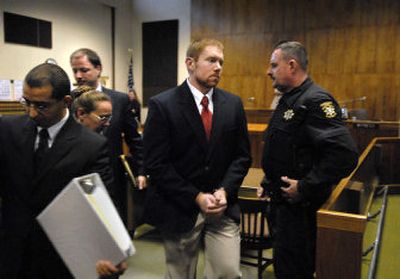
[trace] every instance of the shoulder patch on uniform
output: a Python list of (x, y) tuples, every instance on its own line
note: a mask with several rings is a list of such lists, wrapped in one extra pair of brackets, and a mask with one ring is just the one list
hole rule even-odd
[(288, 110), (284, 112), (283, 118), (287, 121), (293, 118), (294, 114), (294, 113), (293, 109), (288, 109)]
[(321, 103), (320, 106), (322, 110), (325, 114), (326, 118), (332, 118), (336, 117), (337, 113), (336, 114), (335, 108), (332, 102), (333, 101), (326, 101), (328, 102)]

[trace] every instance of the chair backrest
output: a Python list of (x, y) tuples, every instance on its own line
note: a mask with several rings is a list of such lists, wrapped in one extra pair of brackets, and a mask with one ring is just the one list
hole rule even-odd
[(267, 205), (267, 201), (257, 199), (249, 198), (239, 198), (239, 203), (241, 210), (241, 237), (242, 245), (250, 249), (265, 249), (271, 247), (271, 240), (268, 228), (266, 214)]

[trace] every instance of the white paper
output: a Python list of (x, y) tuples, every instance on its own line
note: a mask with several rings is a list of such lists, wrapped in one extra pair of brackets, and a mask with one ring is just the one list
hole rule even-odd
[[(73, 179), (65, 188), (46, 208), (37, 218), (38, 221), (75, 278), (80, 279), (98, 279), (95, 266), (98, 260), (109, 260), (115, 264), (117, 264), (135, 253), (135, 249), (130, 239), (129, 235), (112, 202), (98, 174), (91, 174)], [(93, 191), (89, 194), (85, 192), (82, 186), (82, 181), (87, 181), (88, 179), (94, 183)]]
[(23, 81), (21, 80), (14, 80), (14, 100), (18, 101), (22, 98), (23, 92)]
[(0, 100), (3, 101), (11, 101), (12, 99), (11, 84), (11, 80), (1, 79), (0, 80)]

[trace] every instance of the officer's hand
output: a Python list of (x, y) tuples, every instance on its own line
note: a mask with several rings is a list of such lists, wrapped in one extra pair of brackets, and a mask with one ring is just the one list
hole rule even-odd
[(281, 187), (282, 192), (282, 196), (288, 200), (291, 203), (298, 201), (300, 197), (298, 190), (298, 180), (291, 179), (286, 176), (282, 176), (284, 177), (281, 177), (281, 180), (287, 184), (288, 184), (288, 187)]

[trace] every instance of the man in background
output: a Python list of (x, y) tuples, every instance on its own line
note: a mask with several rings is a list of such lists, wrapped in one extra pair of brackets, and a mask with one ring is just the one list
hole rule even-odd
[(41, 64), (32, 69), (27, 75), (24, 81), (22, 103), (26, 109), (27, 115), (0, 117), (0, 173), (3, 222), (4, 222), (4, 235), (0, 242), (0, 278), (73, 278), (69, 271), (58, 254), (35, 218), (64, 188), (73, 178), (95, 172), (99, 173), (107, 189), (112, 193), (113, 189), (112, 173), (109, 163), (106, 140), (77, 123), (70, 113), (68, 108), (71, 102), (70, 89), (70, 82), (67, 75), (59, 66), (51, 64)]
[(273, 240), (273, 259), (274, 271), (277, 278), (312, 278), (315, 270), (316, 221), (316, 212), (329, 196), (333, 187), (344, 177), (350, 174), (357, 164), (358, 158), (356, 147), (350, 135), (341, 118), (341, 110), (334, 98), (325, 90), (314, 83), (307, 74), (308, 57), (304, 46), (297, 42), (283, 42), (276, 46), (271, 56), (268, 74), (272, 80), (273, 87), (283, 93), (273, 114), (266, 131), (262, 165), (265, 175), (259, 195), (266, 194), (271, 198), (270, 209), (268, 216), (269, 225)]
[(121, 217), (126, 225), (127, 223), (127, 184), (123, 168), (119, 157), (123, 152), (123, 139), (127, 144), (133, 159), (133, 168), (134, 174), (138, 176), (138, 186), (141, 190), (146, 187), (146, 178), (144, 174), (143, 161), (142, 139), (138, 131), (137, 123), (131, 102), (126, 94), (103, 87), (100, 82), (100, 78), (102, 70), (102, 66), (100, 58), (97, 53), (90, 49), (82, 48), (73, 52), (70, 57), (70, 62), (75, 80), (79, 86), (84, 85), (90, 86), (99, 91), (108, 95), (111, 99), (113, 111), (110, 125), (106, 130), (104, 134), (108, 140), (111, 160), (113, 166), (115, 185), (116, 185), (115, 196), (116, 206), (119, 208)]
[(179, 86), (164, 92), (150, 99), (148, 105), (149, 111), (144, 131), (145, 165), (152, 182), (148, 190), (147, 210), (150, 222), (160, 230), (163, 237), (166, 257), (167, 271), (165, 278), (181, 279), (195, 279), (198, 254), (203, 242), (205, 251), (205, 278), (240, 278), (240, 252), (239, 209), (237, 201), (238, 190), (251, 164), (246, 119), (242, 103), (239, 97), (222, 90), (216, 87), (220, 79), (224, 60), (222, 43), (212, 39), (195, 40), (189, 47), (185, 63), (189, 74), (188, 79)]

